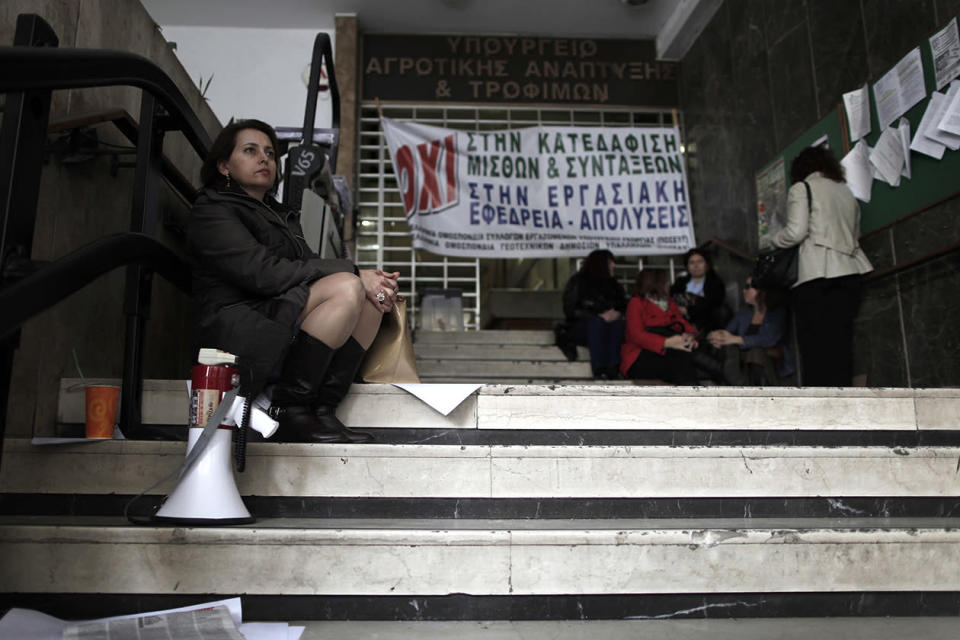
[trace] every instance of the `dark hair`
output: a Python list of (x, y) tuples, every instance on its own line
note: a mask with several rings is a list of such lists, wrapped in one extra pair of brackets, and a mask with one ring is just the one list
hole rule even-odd
[(808, 147), (801, 151), (791, 163), (790, 176), (792, 183), (797, 183), (803, 180), (812, 173), (818, 171), (828, 178), (836, 182), (845, 182), (844, 169), (831, 150), (823, 145)]
[(697, 255), (701, 256), (706, 262), (706, 271), (710, 271), (712, 268), (712, 260), (706, 250), (699, 248), (692, 248), (685, 253), (683, 257), (683, 263), (685, 267), (687, 266), (691, 257)]
[(753, 285), (756, 292), (756, 306), (768, 310), (774, 309), (785, 304), (786, 298), (783, 290), (775, 288), (771, 289), (764, 289)]
[(661, 269), (642, 270), (637, 275), (634, 286), (633, 294), (642, 297), (650, 296), (659, 297), (663, 297), (667, 295), (669, 282), (667, 272)]
[(610, 275), (608, 263), (615, 259), (611, 251), (604, 249), (598, 249), (591, 252), (584, 261), (581, 267), (580, 271), (585, 274), (590, 281), (597, 282), (609, 279)]
[[(254, 119), (233, 121), (223, 128), (214, 141), (205, 159), (200, 172), (201, 181), (204, 187), (225, 184), (225, 177), (219, 171), (218, 163), (228, 161), (236, 146), (236, 137), (239, 132), (246, 129), (254, 129), (267, 135), (275, 152), (279, 154), (279, 143), (274, 129), (268, 124), (262, 121)], [(280, 181), (279, 161), (278, 166), (272, 193), (276, 192)]]

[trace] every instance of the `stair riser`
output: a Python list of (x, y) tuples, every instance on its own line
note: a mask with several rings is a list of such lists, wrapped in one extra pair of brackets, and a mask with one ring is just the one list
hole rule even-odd
[(572, 379), (581, 378), (592, 379), (592, 373), (589, 362), (534, 362), (524, 359), (495, 361), (485, 360), (439, 360), (417, 359), (418, 373), (427, 376), (442, 376), (462, 378), (466, 381), (476, 380), (495, 381), (501, 377), (529, 376), (533, 378), (550, 379)]
[[(809, 497), (813, 496), (948, 497), (960, 494), (960, 477), (955, 473), (960, 447), (923, 448), (846, 447), (835, 449), (808, 447), (524, 447), (423, 445), (257, 445), (249, 446), (246, 471), (236, 477), (242, 495), (401, 498), (411, 497), (532, 498)], [(0, 470), (0, 493), (102, 494), (139, 492), (178, 468), (186, 446), (182, 443), (102, 443), (61, 448), (38, 448), (14, 441), (6, 450)], [(153, 492), (162, 496), (171, 490), (171, 481)]]
[[(534, 430), (671, 430), (694, 429), (735, 430), (835, 430), (869, 431), (960, 430), (960, 394), (955, 390), (853, 390), (795, 389), (638, 387), (630, 385), (578, 386), (483, 386), (445, 417), (405, 391), (389, 385), (355, 385), (337, 413), (348, 426), (375, 428), (493, 429)], [(150, 381), (153, 391), (145, 394), (144, 415), (147, 424), (186, 424), (188, 401), (184, 381)], [(64, 424), (84, 422), (83, 388), (75, 385), (76, 379), (63, 379), (57, 420)]]
[[(485, 345), (459, 345), (455, 346), (435, 345), (417, 345), (415, 349), (416, 355), (419, 359), (460, 360), (480, 360), (501, 361), (524, 360), (557, 363), (566, 363), (567, 359), (559, 349), (553, 345), (547, 346), (518, 346), (508, 345), (492, 347)], [(578, 350), (578, 358), (582, 361), (589, 362), (589, 351), (581, 346)]]
[(960, 556), (960, 535), (956, 531), (808, 530), (781, 531), (673, 530), (579, 532), (557, 531), (447, 531), (287, 530), (155, 530), (9, 526), (0, 533), (0, 562), (4, 567), (3, 592), (148, 593), (207, 593), (383, 595), (437, 595), (455, 593), (482, 595), (832, 591), (952, 591), (960, 589), (955, 560)]
[(415, 335), (415, 347), (422, 345), (462, 345), (475, 344), (492, 346), (503, 345), (519, 345), (550, 346), (554, 345), (555, 337), (553, 331), (535, 330), (496, 330), (474, 331), (428, 331), (418, 330)]

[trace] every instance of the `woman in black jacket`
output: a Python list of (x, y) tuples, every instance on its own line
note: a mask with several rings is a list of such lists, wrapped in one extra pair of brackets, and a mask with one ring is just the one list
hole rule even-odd
[(567, 335), (572, 342), (589, 348), (594, 378), (614, 379), (619, 377), (620, 350), (624, 334), (623, 314), (626, 307), (626, 298), (624, 290), (614, 275), (614, 257), (610, 251), (598, 249), (590, 253), (579, 271), (572, 276), (566, 286), (563, 296), (564, 311), (568, 324)]
[(682, 314), (688, 318), (702, 336), (710, 331), (725, 327), (731, 314), (725, 303), (726, 294), (724, 281), (713, 270), (709, 255), (703, 249), (693, 248), (684, 255), (684, 263), (688, 273), (678, 278), (670, 290)]
[(321, 259), (305, 244), (298, 214), (272, 198), (278, 184), (276, 134), (268, 124), (255, 120), (242, 120), (222, 129), (201, 169), (202, 190), (193, 207), (188, 226), (188, 249), (194, 259), (193, 301), (199, 346), (220, 348), (238, 356), (242, 393), (251, 398), (273, 381), (272, 401), (279, 419), (278, 438), (289, 441), (328, 442), (361, 442), (371, 440), (371, 435), (348, 430), (335, 416), (336, 406), (346, 394), (363, 357), (378, 330), (382, 313), (390, 309), (396, 296), (399, 274), (359, 269), (348, 260)]

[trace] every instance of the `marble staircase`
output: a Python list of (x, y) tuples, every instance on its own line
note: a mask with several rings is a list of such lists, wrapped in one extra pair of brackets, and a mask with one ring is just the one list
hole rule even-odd
[(580, 346), (577, 360), (570, 363), (555, 345), (553, 332), (541, 330), (484, 330), (451, 332), (435, 331), (416, 331), (414, 344), (419, 374), (423, 382), (483, 382), (491, 384), (588, 384), (593, 383), (588, 350)]
[[(0, 467), (0, 602), (71, 617), (156, 608), (241, 593), (252, 619), (610, 619), (630, 617), (738, 617), (796, 615), (958, 615), (960, 580), (955, 570), (960, 551), (960, 390), (695, 388), (511, 384), (482, 386), (446, 417), (390, 385), (357, 385), (339, 412), (348, 425), (372, 429), (378, 442), (364, 445), (251, 444), (239, 487), (258, 522), (246, 526), (205, 528), (137, 526), (120, 517), (129, 498), (176, 468), (183, 455), (183, 442), (110, 441), (44, 446), (8, 438)], [(148, 513), (170, 488), (161, 486), (133, 509)], [(159, 401), (152, 419), (173, 421), (162, 412), (177, 403)], [(173, 381), (165, 393), (186, 395)], [(63, 420), (77, 410), (62, 402)]]

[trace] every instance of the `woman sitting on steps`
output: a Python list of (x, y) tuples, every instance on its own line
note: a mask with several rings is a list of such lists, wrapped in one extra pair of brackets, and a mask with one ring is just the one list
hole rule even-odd
[(390, 310), (397, 294), (399, 274), (359, 269), (348, 260), (319, 258), (305, 243), (298, 214), (273, 198), (278, 184), (275, 131), (259, 120), (243, 120), (228, 125), (219, 133), (200, 172), (204, 188), (192, 208), (188, 228), (188, 249), (194, 259), (192, 306), (196, 317), (198, 346), (218, 348), (238, 355), (242, 395), (253, 397), (272, 381), (272, 404), (278, 411), (278, 440), (304, 442), (366, 442), (373, 436), (346, 428), (335, 415), (336, 407), (348, 391), (364, 355), (378, 330), (383, 312)]

